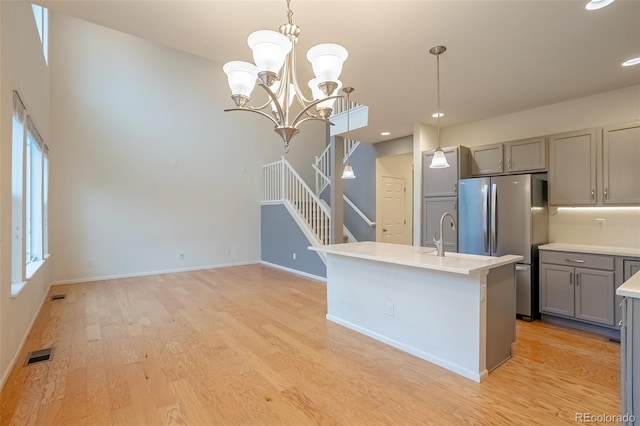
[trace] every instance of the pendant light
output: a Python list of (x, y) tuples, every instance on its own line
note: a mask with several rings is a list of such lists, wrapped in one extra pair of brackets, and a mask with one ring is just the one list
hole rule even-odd
[[(352, 87), (346, 87), (342, 89), (347, 95), (347, 140), (351, 140), (350, 137), (350, 111), (351, 107), (350, 100), (350, 95), (355, 89)], [(348, 164), (348, 159), (347, 163), (344, 168), (343, 173), (341, 177), (343, 179), (355, 179), (356, 177), (354, 172), (352, 166)]]
[(445, 168), (449, 167), (446, 157), (440, 146), (440, 119), (443, 115), (440, 109), (440, 82), (439, 59), (439, 55), (446, 51), (446, 46), (436, 46), (431, 48), (429, 52), (436, 56), (437, 70), (437, 110), (434, 115), (437, 120), (437, 135), (438, 145), (429, 168)]

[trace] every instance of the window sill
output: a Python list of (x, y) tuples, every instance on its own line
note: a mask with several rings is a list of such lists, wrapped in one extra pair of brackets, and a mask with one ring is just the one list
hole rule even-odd
[(40, 266), (44, 264), (45, 260), (39, 260), (41, 261), (36, 261), (28, 263), (26, 266), (26, 281), (30, 280), (40, 267)]
[(13, 298), (17, 297), (22, 290), (26, 285), (28, 281), (25, 281), (21, 282), (13, 282), (11, 285), (11, 292), (10, 297)]
[(41, 266), (45, 263), (46, 259), (48, 259), (49, 255), (47, 255), (44, 260), (32, 262), (26, 265), (26, 280), (21, 282), (13, 282), (11, 285), (11, 292), (10, 297), (13, 298), (17, 297), (20, 293), (26, 286), (29, 281), (35, 274)]

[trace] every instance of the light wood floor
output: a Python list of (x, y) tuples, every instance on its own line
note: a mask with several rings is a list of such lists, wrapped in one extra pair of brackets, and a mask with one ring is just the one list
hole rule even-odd
[[(538, 322), (518, 322), (516, 355), (479, 384), (325, 320), (326, 285), (263, 266), (250, 266), (52, 287), (51, 294), (67, 293), (66, 300), (46, 302), (25, 346), (25, 350), (0, 395), (0, 424), (24, 425), (123, 425), (186, 424), (190, 425), (281, 424), (407, 425), (412, 424), (546, 425), (574, 423), (575, 413), (619, 414), (619, 345), (599, 338), (555, 328)], [(22, 366), (28, 351), (54, 346), (54, 360), (30, 366)]]

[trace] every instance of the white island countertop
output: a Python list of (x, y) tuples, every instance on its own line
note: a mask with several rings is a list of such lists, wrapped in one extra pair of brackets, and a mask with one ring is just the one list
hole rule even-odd
[(551, 243), (538, 246), (539, 250), (559, 251), (566, 252), (574, 252), (596, 254), (610, 255), (627, 256), (640, 257), (640, 249), (627, 247), (605, 246), (591, 245), (560, 243)]
[(626, 281), (619, 287), (617, 288), (616, 293), (618, 296), (629, 297), (633, 298), (640, 299), (640, 272), (637, 272)]
[(477, 272), (491, 269), (511, 263), (515, 263), (523, 259), (523, 256), (509, 255), (495, 257), (445, 252), (445, 257), (438, 257), (434, 248), (420, 247), (405, 245), (374, 242), (360, 242), (356, 243), (335, 244), (317, 247), (309, 247), (310, 250), (331, 254), (414, 267), (449, 272), (468, 275)]

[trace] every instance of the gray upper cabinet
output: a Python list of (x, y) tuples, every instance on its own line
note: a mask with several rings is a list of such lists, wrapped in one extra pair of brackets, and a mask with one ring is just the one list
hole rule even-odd
[(539, 138), (522, 140), (510, 142), (504, 144), (505, 172), (510, 173), (519, 173), (531, 171), (546, 170), (546, 161), (547, 155), (546, 142), (546, 138), (541, 137)]
[(632, 125), (608, 127), (603, 129), (603, 204), (640, 204), (640, 122)]
[(540, 137), (497, 144), (473, 147), (470, 148), (471, 156), (471, 174), (475, 176), (509, 174), (512, 173), (521, 173), (535, 171), (546, 171), (547, 157), (546, 137)]
[(503, 144), (492, 144), (494, 145), (489, 145), (473, 147), (470, 148), (471, 156), (471, 174), (474, 176), (503, 174)]
[(550, 152), (549, 183), (549, 202), (553, 205), (596, 205), (596, 168), (597, 150), (596, 131), (593, 129), (584, 131), (567, 133), (551, 136), (549, 140)]

